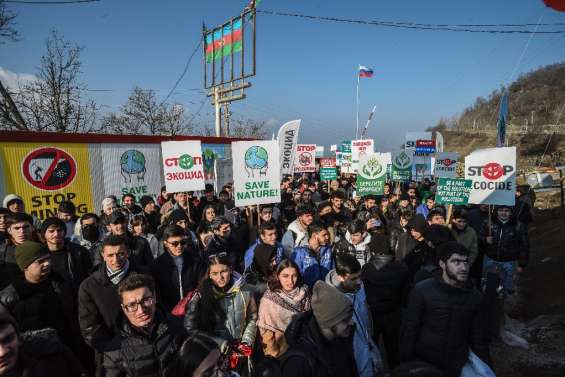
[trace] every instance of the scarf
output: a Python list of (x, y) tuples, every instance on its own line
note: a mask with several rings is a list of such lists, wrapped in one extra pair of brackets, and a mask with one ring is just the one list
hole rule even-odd
[(122, 268), (116, 271), (112, 271), (107, 265), (106, 268), (106, 273), (110, 281), (115, 285), (119, 284), (125, 277), (129, 270), (130, 264), (129, 265), (129, 260), (126, 260), (126, 262)]
[(305, 286), (295, 288), (293, 291), (287, 293), (282, 290), (272, 291), (268, 288), (261, 300), (259, 308), (259, 318), (257, 324), (259, 328), (275, 331), (284, 332), (294, 316), (297, 314), (307, 311), (311, 309), (311, 295), (309, 289)]

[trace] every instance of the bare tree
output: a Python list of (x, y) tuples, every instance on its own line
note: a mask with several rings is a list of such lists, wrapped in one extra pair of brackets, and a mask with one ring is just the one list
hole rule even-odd
[(247, 137), (259, 139), (265, 139), (269, 136), (265, 121), (256, 121), (252, 119), (243, 117), (234, 119), (232, 118), (230, 126), (230, 137)]
[(18, 32), (15, 28), (16, 23), (15, 20), (17, 15), (6, 8), (5, 0), (0, 0), (0, 44), (4, 44), (6, 40), (14, 42), (20, 40), (20, 36)]
[[(29, 131), (80, 132), (92, 132), (97, 131), (97, 119), (99, 107), (93, 100), (86, 98), (86, 85), (79, 81), (82, 63), (80, 59), (82, 48), (64, 40), (56, 31), (52, 31), (46, 42), (46, 51), (42, 58), (35, 80), (19, 85), (18, 91), (13, 98), (25, 122)], [(2, 118), (0, 122), (0, 128), (9, 129), (19, 129), (13, 121), (13, 117), (8, 117), (8, 103), (0, 103), (0, 114)]]
[(174, 136), (182, 133), (187, 134), (193, 131), (193, 127), (187, 120), (184, 106), (177, 103), (171, 105), (166, 103), (159, 103), (155, 91), (135, 87), (130, 95), (126, 104), (121, 107), (119, 113), (111, 113), (103, 119), (104, 131), (119, 134), (169, 135)]

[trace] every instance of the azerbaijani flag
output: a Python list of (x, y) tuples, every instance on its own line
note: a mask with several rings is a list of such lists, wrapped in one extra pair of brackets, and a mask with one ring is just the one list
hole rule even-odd
[(205, 42), (206, 44), (205, 49), (206, 61), (209, 62), (213, 59), (219, 59), (225, 56), (229, 56), (232, 52), (235, 53), (242, 51), (242, 21), (241, 18), (207, 35)]
[(361, 66), (360, 64), (359, 69), (359, 77), (363, 77), (370, 78), (374, 75), (373, 69), (365, 66)]

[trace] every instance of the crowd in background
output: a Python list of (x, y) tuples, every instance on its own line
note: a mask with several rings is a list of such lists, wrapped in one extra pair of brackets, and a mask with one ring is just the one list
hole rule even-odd
[(312, 174), (285, 178), (281, 183), (282, 202), (245, 208), (235, 207), (232, 184), (217, 189), (208, 184), (200, 197), (192, 192), (167, 193), (164, 187), (158, 197), (128, 195), (103, 198), (100, 213), (77, 214), (73, 202), (60, 202), (56, 216), (41, 221), (26, 212), (26, 203), (17, 193), (5, 196), (0, 213), (0, 376), (290, 376), (307, 377), (388, 376), (473, 376), (471, 369), (490, 368), (489, 344), (503, 328), (505, 301), (515, 293), (514, 277), (527, 266), (529, 253), (528, 225), (532, 222), (533, 195), (528, 187), (518, 187), (515, 207), (474, 205), (449, 208), (435, 203), (435, 182), (386, 183), (383, 195), (357, 196), (354, 178), (345, 175), (327, 184)]

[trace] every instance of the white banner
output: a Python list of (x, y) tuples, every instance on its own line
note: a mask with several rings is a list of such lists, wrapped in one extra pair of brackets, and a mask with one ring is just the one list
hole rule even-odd
[(352, 163), (353, 171), (357, 173), (360, 157), (360, 156), (372, 154), (374, 153), (374, 139), (363, 139), (361, 140), (352, 140), (351, 144), (352, 158)]
[(236, 206), (277, 203), (281, 201), (280, 186), (280, 182), (279, 145), (277, 141), (244, 141), (232, 143), (233, 174), (234, 180), (235, 202)]
[(316, 146), (315, 144), (298, 144), (295, 155), (296, 160), (294, 166), (294, 172), (296, 173), (315, 172), (316, 170), (315, 164)]
[(436, 131), (436, 140), (435, 138), (436, 144), (436, 153), (440, 153), (444, 151), (444, 140), (443, 136), (440, 132)]
[(459, 159), (459, 154), (456, 152), (444, 152), (440, 153), (436, 153), (435, 166), (434, 171), (434, 175), (438, 178), (456, 178), (456, 173), (457, 163)]
[(432, 140), (432, 132), (406, 132), (405, 141), (405, 150), (409, 150), (414, 151), (416, 147), (416, 141), (419, 140)]
[(219, 193), (225, 185), (229, 183), (233, 183), (233, 170), (232, 166), (233, 162), (231, 158), (229, 159), (216, 159), (214, 169), (216, 173), (215, 176), (215, 183), (214, 185), (217, 192)]
[(324, 157), (325, 146), (316, 146), (316, 158), (320, 158)]
[(201, 145), (200, 141), (170, 141), (161, 143), (164, 174), (167, 192), (195, 191), (204, 190), (205, 186), (205, 179), (203, 170), (202, 153)]
[(279, 130), (277, 138), (279, 149), (279, 159), (281, 167), (280, 175), (292, 175), (294, 171), (295, 153), (298, 142), (298, 137), (301, 120), (294, 120), (284, 124)]
[(516, 175), (516, 147), (502, 147), (477, 150), (473, 152), (465, 158), (465, 179), (469, 179), (473, 182), (470, 196), (469, 203), (474, 204), (511, 205), (515, 205)]
[(138, 202), (143, 195), (155, 197), (159, 195), (162, 184), (162, 176), (160, 164), (160, 150), (159, 145), (143, 144), (139, 145), (127, 144), (101, 144), (102, 169), (104, 182), (104, 196), (115, 195), (119, 201), (124, 194), (133, 194)]

